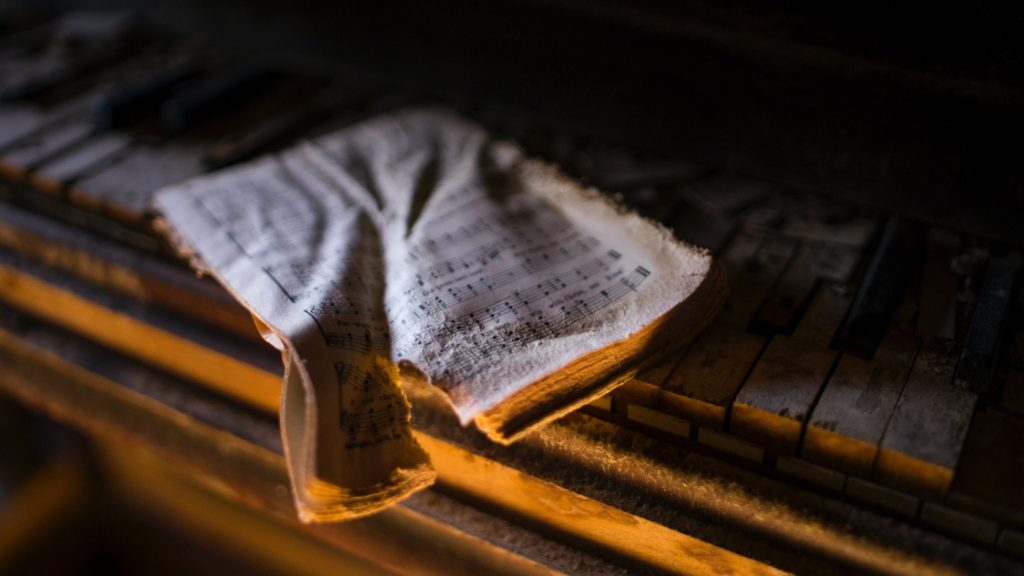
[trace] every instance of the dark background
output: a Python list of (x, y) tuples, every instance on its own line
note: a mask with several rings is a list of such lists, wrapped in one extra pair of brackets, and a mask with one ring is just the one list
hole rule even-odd
[(1024, 236), (1017, 229), (1024, 214), (1024, 179), (1021, 172), (1024, 20), (1012, 1), (953, 7), (935, 3), (916, 9), (861, 3), (788, 3), (672, 1), (613, 2), (584, 0), (518, 1), (351, 2), (314, 0), (87, 0), (50, 5), (134, 6), (151, 23), (317, 71), (384, 81), (444, 95), (512, 107), (555, 125), (779, 182), (792, 188), (836, 195), (984, 236), (1020, 244)]

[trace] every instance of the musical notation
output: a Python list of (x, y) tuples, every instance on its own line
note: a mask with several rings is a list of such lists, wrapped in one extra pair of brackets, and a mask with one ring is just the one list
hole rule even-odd
[[(328, 143), (307, 146), (256, 166), (215, 194), (196, 195), (197, 206), (286, 298), (318, 337), (333, 364), (339, 396), (339, 430), (348, 446), (363, 446), (386, 440), (406, 429), (404, 403), (390, 375), (374, 362), (379, 359), (412, 361), (435, 381), (469, 382), (499, 365), (528, 360), (526, 353), (566, 337), (600, 330), (603, 312), (637, 293), (652, 273), (624, 247), (615, 245), (602, 230), (593, 229), (541, 195), (521, 193), (519, 180), (465, 172), (436, 186), (426, 199), (414, 200), (402, 190), (387, 188), (393, 182), (417, 182), (416, 174), (402, 174), (403, 152), (386, 162), (388, 175), (370, 173), (384, 167), (359, 164), (357, 171)], [(239, 209), (258, 202), (261, 210)], [(422, 162), (410, 163), (414, 170), (424, 170)]]

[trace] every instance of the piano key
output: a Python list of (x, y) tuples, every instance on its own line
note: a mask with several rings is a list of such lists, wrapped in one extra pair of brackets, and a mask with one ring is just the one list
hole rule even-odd
[(129, 41), (130, 19), (124, 14), (82, 12), (61, 20), (57, 25), (47, 44), (39, 53), (25, 61), (26, 66), (16, 74), (4, 74), (15, 79), (6, 83), (0, 80), (0, 99), (9, 100), (32, 98), (44, 92), (73, 82), (122, 57)]
[(827, 468), (813, 464), (799, 458), (784, 456), (779, 456), (776, 461), (776, 470), (782, 473), (797, 477), (839, 492), (844, 490), (847, 479), (843, 474)]
[(990, 260), (976, 305), (973, 312), (963, 349), (954, 379), (954, 384), (962, 388), (973, 391), (986, 401), (993, 401), (997, 396), (992, 377), (996, 358), (1008, 319), (1010, 306), (1021, 265), (1020, 254), (1012, 254)]
[(955, 339), (956, 317), (956, 296), (958, 289), (958, 279), (951, 269), (951, 262), (957, 253), (958, 237), (953, 233), (939, 229), (931, 229), (928, 234), (920, 284), (929, 288), (920, 292), (919, 311), (915, 332), (920, 336), (926, 338), (937, 338), (951, 340)]
[(638, 404), (628, 404), (626, 407), (626, 417), (632, 422), (638, 423), (640, 425), (683, 438), (689, 438), (691, 427), (690, 423), (683, 419), (672, 415), (666, 414), (661, 411), (654, 410)]
[(979, 517), (932, 502), (924, 502), (921, 511), (920, 522), (985, 545), (994, 545), (999, 530), (996, 523)]
[(614, 399), (614, 404), (611, 408), (621, 415), (628, 417), (628, 407), (634, 404), (657, 408), (659, 398), (662, 394), (662, 384), (678, 362), (678, 355), (671, 355), (654, 365), (639, 372), (622, 385), (611, 392), (608, 396)]
[(947, 501), (958, 508), (995, 520), (1003, 524), (1024, 525), (1024, 492), (1020, 488), (1020, 475), (1024, 467), (1024, 454), (1020, 449), (1020, 441), (1024, 436), (1024, 419), (1015, 415), (989, 408), (975, 412), (969, 427)]
[(879, 218), (861, 214), (847, 205), (817, 197), (803, 198), (799, 208), (789, 210), (784, 223), (780, 228), (780, 233), (806, 241), (838, 244), (855, 249), (864, 248), (874, 236), (879, 225)]
[(53, 193), (60, 193), (73, 181), (88, 174), (114, 159), (132, 145), (132, 138), (116, 133), (101, 133), (41, 164), (28, 178), (29, 183), (37, 189)]
[(919, 344), (913, 337), (891, 330), (881, 344), (872, 360), (847, 355), (842, 358), (827, 383), (809, 419), (800, 452), (801, 457), (851, 475), (869, 478), (877, 453), (878, 447), (912, 366)]
[(22, 178), (33, 168), (40, 163), (69, 147), (85, 139), (91, 134), (93, 129), (91, 125), (82, 121), (71, 120), (57, 124), (36, 132), (0, 154), (0, 173), (13, 180), (18, 180)]
[(755, 317), (750, 325), (751, 330), (764, 336), (776, 333), (789, 333), (795, 326), (803, 309), (808, 303), (820, 279), (828, 279), (840, 282), (847, 282), (856, 264), (858, 254), (856, 250), (819, 242), (801, 242), (782, 276), (759, 307)]
[(881, 483), (928, 497), (941, 497), (946, 493), (953, 479), (953, 475), (976, 403), (976, 394), (954, 387), (952, 381), (957, 357), (947, 351), (942, 343), (932, 341), (925, 344), (918, 355), (882, 439), (872, 478)]
[(898, 300), (912, 264), (916, 258), (920, 241), (920, 233), (917, 227), (901, 219), (894, 217), (887, 221), (880, 243), (870, 263), (847, 319), (835, 341), (836, 348), (870, 358), (881, 339), (888, 324), (889, 315)]
[(142, 219), (154, 192), (164, 186), (184, 180), (203, 171), (202, 150), (199, 146), (169, 143), (158, 146), (140, 144), (132, 147), (115, 161), (76, 182), (69, 191), (69, 196), (72, 201), (85, 206), (91, 206), (121, 220), (133, 221)]
[(123, 128), (137, 122), (145, 116), (157, 114), (162, 104), (180, 84), (202, 73), (202, 67), (194, 62), (184, 62), (148, 75), (105, 92), (95, 102), (92, 113), (93, 121), (98, 128), (111, 129)]
[(854, 498), (882, 507), (906, 517), (915, 517), (918, 513), (922, 501), (918, 498), (900, 491), (855, 477), (848, 477), (846, 484), (846, 493)]
[(723, 172), (697, 180), (681, 186), (679, 190), (683, 197), (693, 206), (703, 212), (710, 214), (729, 215), (734, 214), (745, 208), (766, 197), (772, 188), (772, 184), (762, 181), (744, 177), (736, 174)]
[(749, 371), (764, 348), (766, 339), (730, 325), (715, 322), (697, 338), (662, 385), (666, 393), (657, 407), (701, 425), (724, 430), (727, 411)]
[(828, 345), (849, 304), (849, 296), (843, 286), (824, 283), (818, 289), (805, 315), (791, 337), (774, 336), (739, 391), (732, 406), (729, 427), (730, 431), (760, 444), (780, 454), (795, 455), (803, 432), (804, 425), (838, 356)]
[(698, 431), (697, 442), (723, 452), (761, 464), (764, 458), (764, 449), (758, 444), (728, 433), (705, 427), (701, 427)]
[(245, 99), (268, 84), (275, 76), (265, 68), (253, 66), (245, 66), (217, 74), (211, 78), (198, 81), (191, 86), (182, 89), (180, 93), (163, 103), (160, 112), (161, 121), (171, 134), (180, 134)]
[(796, 249), (796, 242), (788, 238), (767, 236), (746, 230), (740, 230), (722, 253), (720, 259), (725, 267), (730, 284), (735, 287), (742, 286), (742, 290), (732, 289), (716, 321), (729, 324), (746, 329), (760, 305), (771, 289), (793, 255)]

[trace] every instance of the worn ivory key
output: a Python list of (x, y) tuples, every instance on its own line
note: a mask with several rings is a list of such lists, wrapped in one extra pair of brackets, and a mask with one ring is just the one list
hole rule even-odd
[(828, 382), (808, 422), (800, 454), (806, 459), (849, 474), (864, 477), (870, 476), (880, 442), (910, 371), (918, 346), (917, 338), (892, 329), (881, 344), (871, 360), (849, 355), (843, 357)]
[(926, 496), (937, 497), (944, 495), (949, 488), (974, 409), (976, 398), (974, 393), (953, 387), (953, 374), (958, 358), (946, 351), (942, 343), (933, 341), (925, 344), (918, 356), (880, 444), (873, 477), (878, 482)]
[(720, 430), (724, 428), (728, 408), (765, 343), (765, 338), (726, 324), (716, 323), (710, 327), (695, 341), (663, 384), (666, 394), (661, 400), (664, 409), (700, 425), (709, 426)]
[(819, 392), (837, 358), (837, 353), (829, 349), (828, 345), (851, 300), (844, 286), (824, 282), (818, 288), (808, 309), (792, 337), (775, 335), (737, 395), (732, 407), (729, 429), (736, 434), (757, 442), (781, 454), (796, 454), (804, 424), (813, 407)]

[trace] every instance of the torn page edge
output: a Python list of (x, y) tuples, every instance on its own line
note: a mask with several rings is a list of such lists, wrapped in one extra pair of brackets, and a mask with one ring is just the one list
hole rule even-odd
[[(724, 303), (727, 294), (724, 268), (717, 262), (713, 262), (708, 275), (695, 292), (663, 316), (645, 327), (641, 332), (590, 353), (515, 394), (500, 405), (474, 417), (475, 425), (492, 440), (503, 445), (510, 445), (531, 432), (574, 411), (624, 384), (638, 372), (663, 360), (668, 356), (679, 352), (711, 323)], [(598, 364), (604, 377), (582, 382), (567, 393), (558, 393), (566, 388), (562, 372), (572, 373), (585, 366)], [(616, 357), (615, 349), (638, 340), (645, 340), (635, 350)], [(693, 306), (690, 300), (704, 295), (703, 291), (709, 294), (708, 306), (699, 308)], [(660, 351), (654, 354), (644, 353), (652, 348)]]
[[(307, 478), (306, 471), (315, 469), (313, 462), (316, 443), (316, 414), (310, 378), (303, 368), (303, 361), (286, 336), (280, 333), (253, 311), (241, 297), (209, 267), (165, 218), (156, 218), (153, 227), (168, 239), (173, 250), (188, 261), (197, 274), (211, 277), (245, 307), (250, 314), (262, 338), (281, 352), (284, 371), (279, 418), (285, 462), (299, 519), (304, 523), (336, 522), (368, 516), (380, 511), (418, 491), (428, 488), (435, 482), (437, 474), (429, 459), (429, 455), (413, 435), (410, 442), (428, 458), (425, 462), (411, 469), (399, 468), (393, 471), (388, 481), (353, 491), (312, 478)], [(302, 417), (298, 422), (294, 416), (288, 416), (294, 403), (301, 404)], [(399, 384), (398, 389), (407, 408), (410, 408), (407, 397)], [(290, 377), (298, 373), (298, 382), (289, 385)]]

